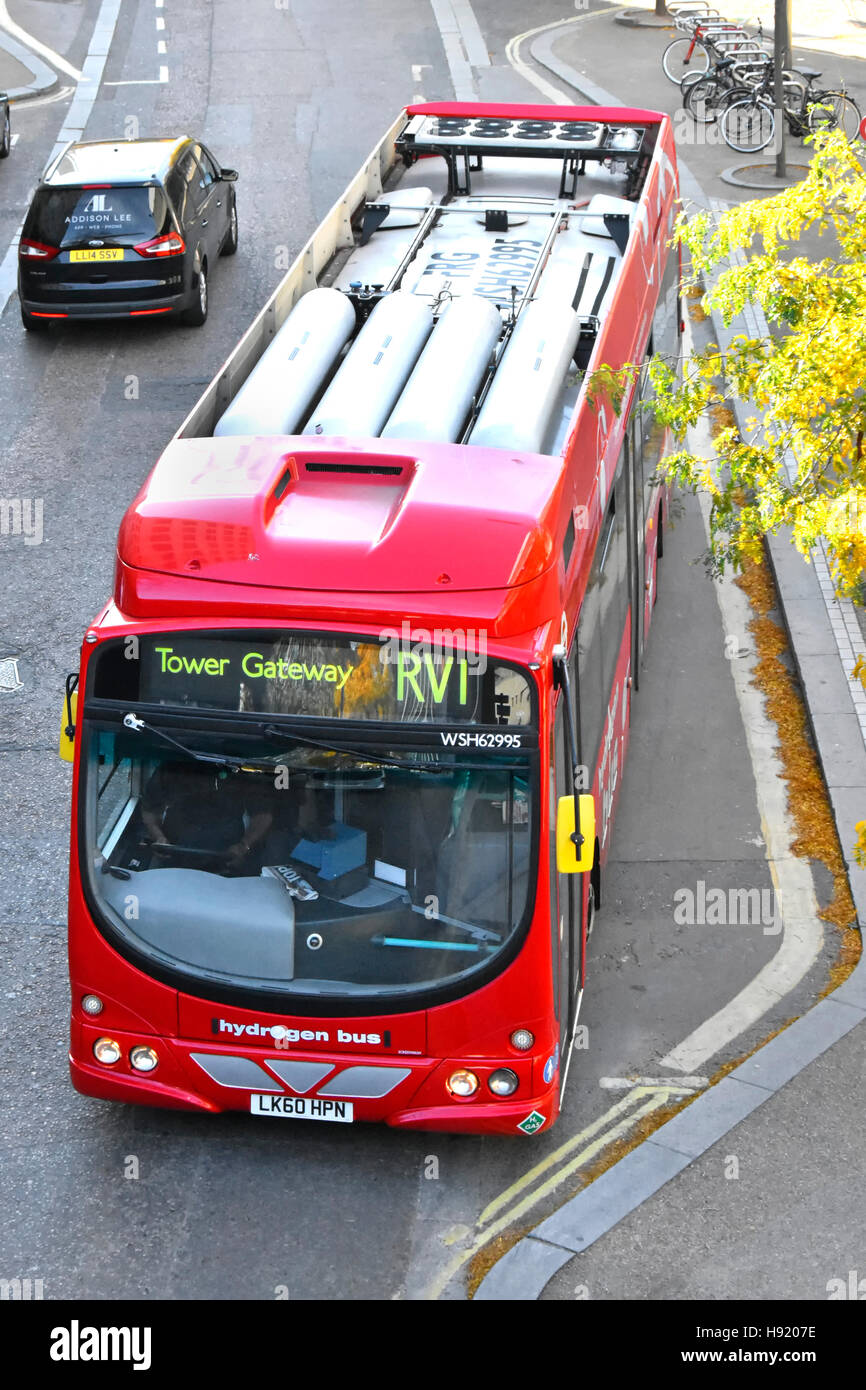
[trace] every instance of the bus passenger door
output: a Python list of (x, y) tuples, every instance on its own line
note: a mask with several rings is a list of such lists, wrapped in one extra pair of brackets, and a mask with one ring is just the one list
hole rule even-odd
[(572, 787), (564, 713), (565, 693), (559, 696), (554, 732), (555, 787), (551, 841), (551, 873), (556, 882), (556, 892), (551, 899), (557, 903), (556, 928), (554, 935), (554, 948), (558, 947), (558, 1014), (560, 1029), (560, 1065), (561, 1085), (565, 1085), (582, 983), (583, 940), (582, 935), (582, 905), (585, 876), (580, 874), (559, 874), (556, 869), (555, 838), (555, 809), (558, 797), (572, 794)]
[(639, 411), (633, 410), (625, 435), (625, 462), (628, 505), (629, 569), (629, 590), (631, 613), (631, 667), (634, 686), (639, 688), (641, 660), (644, 643), (645, 594), (644, 587), (645, 555), (644, 501), (642, 467), (641, 421)]

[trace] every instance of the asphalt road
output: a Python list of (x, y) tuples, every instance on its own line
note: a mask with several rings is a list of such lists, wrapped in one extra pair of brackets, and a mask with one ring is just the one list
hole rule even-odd
[[(46, 1298), (325, 1299), (424, 1298), (468, 1242), (481, 1212), (534, 1164), (603, 1117), (617, 1098), (599, 1079), (658, 1074), (660, 1058), (737, 993), (775, 953), (779, 942), (760, 927), (683, 928), (673, 922), (673, 894), (682, 885), (770, 889), (755, 787), (716, 596), (700, 564), (705, 542), (700, 513), (689, 501), (666, 540), (656, 613), (632, 734), (602, 912), (592, 939), (584, 1012), (588, 1046), (576, 1054), (564, 1113), (555, 1131), (526, 1140), (395, 1134), (385, 1128), (264, 1124), (243, 1116), (209, 1119), (102, 1104), (74, 1094), (65, 1072), (68, 1004), (64, 943), (70, 772), (55, 755), (64, 676), (76, 667), (80, 635), (111, 589), (115, 534), (124, 511), (170, 436), (314, 227), (402, 105), (416, 96), (451, 98), (452, 78), (430, 0), (294, 0), (232, 2), (124, 0), (87, 136), (94, 139), (127, 132), (202, 134), (222, 162), (239, 168), (240, 253), (215, 267), (209, 322), (201, 329), (152, 324), (59, 328), (44, 336), (24, 336), (14, 294), (0, 317), (1, 497), (43, 499), (43, 543), (0, 536), (0, 657), (16, 656), (23, 688), (0, 696), (0, 1278), (42, 1278)], [(0, 172), (0, 256), (5, 253), (64, 118), (68, 97), (17, 107), (18, 145)], [(475, 75), (480, 97), (539, 101), (504, 58), (510, 36), (561, 17), (560, 1), (477, 0), (473, 8), (492, 57)], [(12, 2), (13, 18), (79, 68), (85, 59), (98, 4)], [(807, 1005), (825, 983), (832, 943), (795, 994), (709, 1059), (709, 1074)], [(539, 1216), (570, 1190), (567, 1182), (532, 1214)], [(463, 1296), (459, 1277), (445, 1296)]]

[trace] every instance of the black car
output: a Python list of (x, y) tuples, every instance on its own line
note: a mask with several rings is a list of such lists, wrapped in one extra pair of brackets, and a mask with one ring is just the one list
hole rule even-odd
[(0, 158), (6, 158), (11, 153), (11, 134), (10, 103), (6, 93), (0, 92)]
[(43, 329), (54, 319), (93, 319), (175, 315), (193, 326), (205, 323), (208, 307), (208, 275), (219, 254), (234, 254), (239, 240), (234, 188), (237, 171), (221, 168), (202, 143), (185, 138), (72, 143), (48, 166), (33, 197), (20, 237), (18, 289), (24, 328)]

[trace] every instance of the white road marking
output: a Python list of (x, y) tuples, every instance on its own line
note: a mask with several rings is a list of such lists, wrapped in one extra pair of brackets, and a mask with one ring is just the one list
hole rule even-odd
[[(112, 42), (121, 0), (102, 0), (85, 62), (93, 74), (82, 91), (83, 82), (76, 85), (75, 96), (48, 161), (49, 164), (70, 141), (81, 138), (98, 92), (107, 54)], [(23, 223), (18, 226), (0, 265), (0, 315), (17, 286), (18, 257), (18, 245)], [(71, 128), (67, 123), (72, 112), (79, 124)], [(5, 15), (5, 0), (0, 0), (0, 23)], [(29, 207), (33, 194), (33, 189), (27, 195), (26, 206)], [(75, 72), (67, 65), (61, 64), (65, 70)], [(104, 42), (108, 30), (108, 44)], [(53, 64), (56, 55), (50, 55)]]
[(691, 1091), (704, 1088), (709, 1085), (709, 1078), (700, 1076), (682, 1076), (675, 1079), (668, 1077), (603, 1077), (599, 1078), (599, 1086), (604, 1089), (615, 1090), (628, 1090), (637, 1086), (650, 1089), (663, 1088), (669, 1091)]
[(11, 147), (14, 148), (18, 142), (20, 137), (20, 132), (14, 132), (11, 136)]
[(166, 40), (160, 40), (157, 44), (157, 50), (158, 54), (166, 54), (167, 50)]
[(472, 101), (476, 99), (471, 63), (468, 57), (469, 44), (453, 7), (452, 0), (430, 0), (442, 41), (456, 99)]
[(74, 86), (66, 85), (39, 97), (27, 98), (26, 102), (16, 103), (16, 109), (15, 116), (16, 120), (20, 120), (22, 116), (26, 116), (32, 109), (68, 99), (74, 91)]
[(431, 65), (425, 64), (413, 64), (411, 67), (411, 73), (413, 82), (418, 83), (422, 82), (422, 72), (425, 70), (430, 70)]
[(161, 64), (159, 71), (159, 83), (167, 83), (169, 80), (169, 70), (167, 66)]
[(0, 0), (0, 27), (31, 50), (45, 58), (51, 66), (65, 73), (77, 82), (83, 80), (83, 74), (52, 49), (32, 36), (10, 18), (7, 8), (6, 0)]
[(531, 29), (513, 37), (506, 46), (506, 57), (517, 73), (534, 86), (550, 101), (557, 104), (575, 105), (575, 91), (566, 92), (561, 88), (555, 86), (521, 59), (518, 51), (525, 41), (550, 30), (582, 23), (597, 18), (602, 14), (610, 16), (619, 12), (624, 7), (620, 6), (613, 10), (595, 11), (572, 18), (559, 20)]
[(164, 30), (165, 26), (165, 20), (161, 17), (156, 17), (156, 26), (157, 30)]
[(475, 67), (490, 66), (489, 51), (471, 6), (470, 0), (450, 0), (452, 10), (459, 30), (460, 36), (470, 64)]

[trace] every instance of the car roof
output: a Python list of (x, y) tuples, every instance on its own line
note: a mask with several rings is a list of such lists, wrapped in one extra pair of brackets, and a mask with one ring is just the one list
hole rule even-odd
[(41, 182), (54, 186), (72, 186), (94, 181), (135, 183), (164, 177), (185, 147), (192, 142), (190, 136), (172, 138), (113, 141), (92, 141), (71, 143), (46, 169)]

